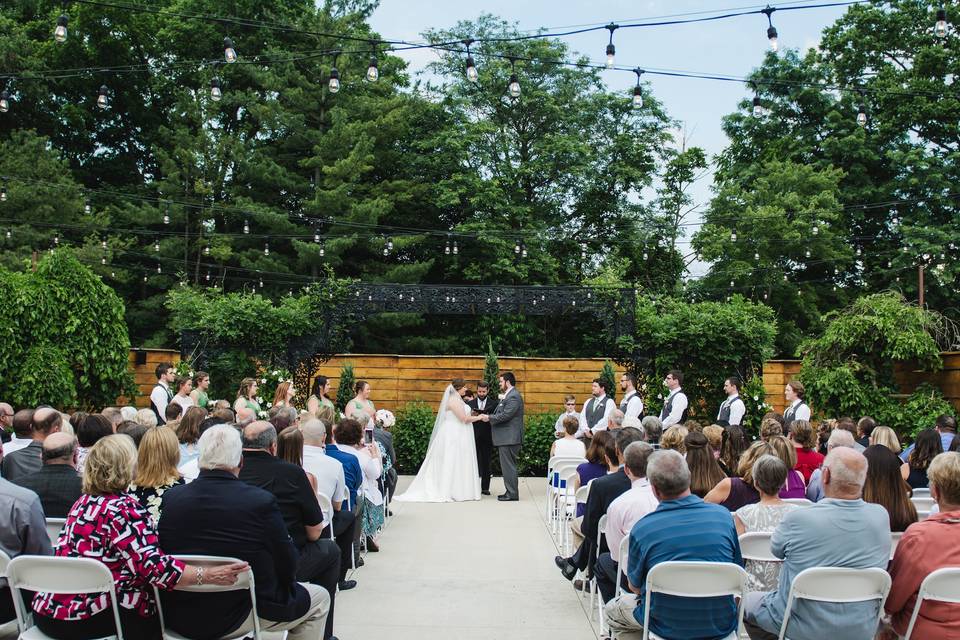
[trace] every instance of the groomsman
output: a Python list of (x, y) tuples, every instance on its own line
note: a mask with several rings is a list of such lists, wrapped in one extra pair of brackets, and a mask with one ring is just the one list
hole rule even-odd
[(663, 408), (660, 414), (660, 419), (664, 430), (676, 424), (681, 424), (687, 419), (688, 407), (688, 400), (681, 388), (683, 378), (683, 374), (678, 370), (674, 369), (669, 371), (664, 380), (664, 385), (669, 389), (669, 394), (664, 403)]
[[(483, 495), (490, 495), (491, 469), (491, 463), (493, 448), (492, 435), (490, 423), (485, 421), (478, 421), (473, 423), (478, 470), (481, 481), (481, 491)], [(498, 405), (498, 398), (489, 395), (489, 385), (485, 382), (480, 382), (477, 386), (476, 396), (467, 402), (473, 415), (487, 415), (492, 414)]]
[(627, 372), (622, 375), (620, 382), (621, 389), (624, 394), (622, 399), (619, 405), (619, 409), (624, 413), (625, 419), (630, 418), (635, 418), (639, 420), (643, 418), (643, 404), (642, 400), (637, 392), (636, 385), (637, 380), (635, 374)]
[(734, 376), (726, 379), (723, 388), (728, 397), (725, 400), (721, 405), (717, 419), (717, 424), (721, 426), (741, 425), (746, 409), (745, 405), (739, 394), (741, 383), (740, 379)]
[(592, 385), (592, 397), (586, 401), (580, 414), (580, 427), (578, 431), (578, 437), (582, 436), (591, 437), (594, 430), (606, 430), (610, 414), (616, 407), (615, 402), (606, 395), (605, 382), (600, 378), (594, 378)]
[(791, 380), (786, 384), (784, 395), (788, 406), (784, 413), (784, 423), (785, 431), (789, 431), (791, 423), (796, 420), (801, 420), (810, 421), (811, 413), (809, 406), (803, 400), (805, 393), (804, 385), (796, 380)]

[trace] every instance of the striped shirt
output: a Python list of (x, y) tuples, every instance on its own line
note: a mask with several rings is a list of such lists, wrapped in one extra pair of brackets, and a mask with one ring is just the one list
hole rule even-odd
[[(718, 505), (708, 504), (694, 494), (683, 498), (661, 502), (656, 510), (640, 519), (630, 532), (629, 557), (627, 574), (631, 584), (641, 589), (634, 615), (639, 624), (643, 625), (646, 577), (651, 568), (662, 562), (677, 561), (731, 562), (743, 566), (743, 561), (734, 522), (728, 510)], [(650, 615), (650, 630), (659, 636), (667, 638), (722, 638), (734, 632), (737, 626), (736, 608), (732, 596), (705, 598), (686, 598), (655, 593)]]

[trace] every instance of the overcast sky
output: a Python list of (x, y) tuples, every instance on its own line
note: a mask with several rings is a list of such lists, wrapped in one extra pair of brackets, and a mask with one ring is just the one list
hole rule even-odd
[[(522, 30), (640, 21), (697, 12), (707, 15), (735, 10), (760, 9), (765, 4), (749, 4), (749, 0), (631, 0), (483, 0), (479, 2), (454, 2), (435, 0), (383, 0), (371, 19), (372, 26), (385, 39), (419, 40), (426, 29), (451, 27), (460, 20), (471, 20), (486, 12), (515, 23)], [(760, 14), (704, 23), (623, 30), (615, 32), (616, 64), (649, 69), (690, 71), (743, 77), (759, 64), (768, 48), (766, 18)], [(656, 97), (663, 103), (669, 116), (679, 121), (689, 144), (703, 147), (712, 158), (728, 143), (721, 129), (721, 117), (735, 110), (738, 102), (750, 93), (741, 83), (647, 75), (643, 77)], [(776, 12), (772, 17), (779, 33), (780, 49), (793, 48), (805, 50), (818, 44), (822, 30), (842, 15), (845, 7)], [(606, 30), (562, 38), (574, 49), (600, 64), (605, 60)], [(611, 89), (627, 92), (636, 84), (633, 73), (606, 71), (605, 80)], [(408, 60), (413, 75), (436, 58), (429, 49), (397, 54)], [(698, 203), (710, 199), (710, 175), (693, 188)], [(771, 2), (784, 7), (800, 2)]]

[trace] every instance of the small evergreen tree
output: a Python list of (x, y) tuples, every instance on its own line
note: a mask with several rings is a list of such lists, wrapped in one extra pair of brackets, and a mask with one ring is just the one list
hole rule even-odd
[(335, 400), (335, 404), (336, 408), (339, 413), (344, 413), (348, 402), (353, 397), (354, 393), (355, 378), (352, 363), (346, 362), (342, 366), (340, 371), (339, 382)]
[(486, 355), (483, 375), (483, 379), (489, 386), (490, 391), (495, 394), (499, 392), (499, 385), (498, 381), (499, 373), (499, 366), (497, 356), (493, 349), (491, 339), (488, 335), (488, 350)]
[(604, 363), (599, 376), (604, 382), (608, 396), (615, 401), (616, 399), (616, 374), (614, 366), (610, 360), (606, 360)]

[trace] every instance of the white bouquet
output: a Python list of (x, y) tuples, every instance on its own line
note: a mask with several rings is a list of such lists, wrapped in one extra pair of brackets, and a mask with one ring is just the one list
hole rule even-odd
[(390, 411), (385, 409), (376, 410), (375, 419), (376, 423), (384, 429), (388, 429), (395, 425), (396, 421), (394, 414)]

